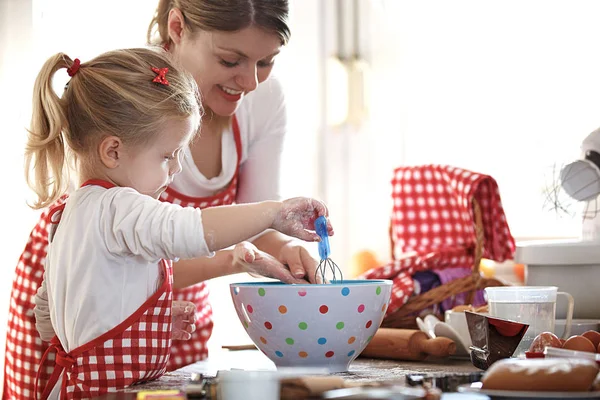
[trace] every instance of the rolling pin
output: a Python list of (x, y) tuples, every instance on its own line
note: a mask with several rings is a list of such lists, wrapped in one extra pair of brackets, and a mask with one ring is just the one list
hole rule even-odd
[[(415, 361), (423, 360), (430, 355), (437, 357), (446, 357), (455, 353), (456, 349), (456, 345), (451, 339), (443, 337), (438, 337), (431, 340), (424, 332), (417, 330), (400, 329), (390, 328), (379, 328), (371, 341), (363, 351), (360, 356), (370, 358), (376, 358)], [(255, 345), (241, 345), (239, 346), (221, 346), (232, 351), (241, 350), (256, 349)]]
[(451, 339), (443, 337), (438, 337), (431, 339), (423, 332), (419, 330), (400, 329), (390, 328), (379, 328), (370, 342), (360, 355), (362, 357), (401, 360), (413, 360), (417, 361), (425, 359), (429, 355), (437, 357), (446, 357), (455, 353), (456, 349), (456, 344)]

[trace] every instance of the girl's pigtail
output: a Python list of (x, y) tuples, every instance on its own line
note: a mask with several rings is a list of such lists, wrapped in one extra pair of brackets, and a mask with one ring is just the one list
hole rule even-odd
[(62, 100), (57, 96), (52, 87), (52, 83), (55, 72), (60, 69), (72, 67), (73, 61), (63, 53), (58, 53), (45, 62), (35, 81), (33, 99), (32, 116), (25, 153), (25, 175), (27, 183), (37, 196), (37, 200), (31, 207), (35, 209), (43, 208), (53, 203), (67, 190), (69, 179), (66, 156), (67, 146), (63, 132), (68, 126), (65, 107)]

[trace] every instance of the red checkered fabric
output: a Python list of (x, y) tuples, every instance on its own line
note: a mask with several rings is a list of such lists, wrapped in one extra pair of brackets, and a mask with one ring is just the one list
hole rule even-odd
[[(183, 341), (174, 341), (171, 350), (171, 355), (167, 371), (172, 371), (204, 359), (208, 357), (208, 350), (207, 343), (211, 335), (213, 326), (212, 315), (212, 309), (208, 300), (209, 292), (207, 284), (203, 282), (196, 285), (182, 289), (175, 289), (173, 295), (175, 300), (192, 302), (196, 305), (197, 313), (196, 330), (192, 335), (191, 339)], [(236, 198), (238, 183), (238, 173), (242, 155), (240, 134), (236, 118), (233, 117), (233, 130), (238, 158), (236, 172), (229, 185), (217, 194), (211, 197), (196, 198), (184, 195), (170, 188), (161, 194), (160, 200), (187, 207), (204, 208), (208, 207), (232, 204)]]
[(86, 344), (66, 353), (55, 336), (45, 356), (56, 351), (56, 366), (41, 397), (46, 400), (62, 373), (61, 399), (85, 399), (126, 388), (134, 384), (155, 379), (165, 373), (169, 356), (171, 343), (172, 267), (171, 262), (163, 261), (163, 284), (139, 309), (119, 325), (97, 338)]
[(475, 236), (472, 200), (476, 199), (481, 208), (484, 233), (483, 257), (501, 262), (514, 256), (515, 244), (505, 217), (497, 183), (491, 176), (449, 166), (437, 165), (424, 165), (396, 168), (392, 182), (393, 211), (391, 218), (391, 234), (393, 261), (384, 266), (369, 270), (363, 276), (368, 279), (393, 279), (393, 289), (387, 314), (393, 313), (408, 301), (414, 290), (412, 275), (417, 271), (458, 267), (472, 267), (474, 260)]
[[(48, 220), (49, 208), (42, 213), (37, 224), (31, 232), (27, 243), (17, 265), (12, 288), (8, 318), (5, 355), (3, 400), (28, 400), (35, 397), (34, 390), (36, 375), (41, 358), (48, 347), (48, 343), (42, 341), (35, 327), (34, 300), (38, 289), (42, 282), (48, 241)], [(54, 358), (52, 353), (40, 370), (40, 382), (46, 382), (53, 370)], [(66, 195), (55, 203), (52, 207), (58, 206), (64, 203)]]

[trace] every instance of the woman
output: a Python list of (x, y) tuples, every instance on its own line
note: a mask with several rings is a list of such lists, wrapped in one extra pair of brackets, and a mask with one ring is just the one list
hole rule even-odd
[[(287, 24), (288, 1), (281, 0), (160, 0), (148, 33), (149, 41), (166, 47), (174, 58), (193, 74), (201, 90), (206, 113), (199, 138), (188, 148), (182, 161), (183, 169), (161, 199), (189, 206), (203, 207), (279, 198), (278, 188), (280, 156), (286, 127), (285, 106), (281, 88), (277, 81), (269, 78), (275, 58), (290, 36)], [(316, 262), (305, 249), (279, 233), (269, 231), (233, 249), (219, 252), (213, 257), (181, 261), (174, 264), (175, 299), (195, 302), (198, 313), (197, 327), (190, 340), (174, 342), (171, 352), (170, 371), (207, 357), (206, 345), (212, 330), (212, 314), (204, 281), (215, 277), (247, 271), (291, 282), (305, 278), (313, 281)], [(47, 242), (47, 211), (34, 229), (18, 264), (12, 292), (8, 326), (5, 365), (4, 398), (28, 399), (33, 397), (36, 368), (47, 345), (38, 336), (33, 315), (34, 297), (42, 279)], [(237, 255), (255, 246), (260, 250), (256, 259), (240, 259)], [(40, 379), (43, 383), (48, 371), (43, 368)], [(157, 39), (151, 38), (156, 31)]]

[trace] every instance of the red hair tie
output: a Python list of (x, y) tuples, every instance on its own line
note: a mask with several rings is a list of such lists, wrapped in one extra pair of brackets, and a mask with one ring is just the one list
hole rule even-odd
[(169, 69), (167, 67), (163, 68), (159, 68), (151, 67), (152, 71), (158, 75), (152, 80), (152, 82), (159, 83), (163, 85), (168, 86), (169, 84), (168, 80), (166, 78), (166, 73), (167, 73)]
[(77, 58), (75, 58), (71, 67), (67, 68), (67, 72), (70, 77), (73, 77), (78, 71), (80, 67), (80, 60)]

